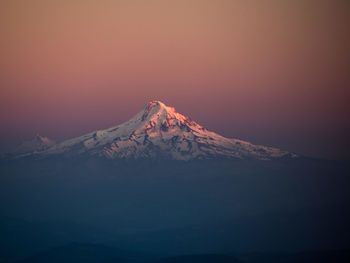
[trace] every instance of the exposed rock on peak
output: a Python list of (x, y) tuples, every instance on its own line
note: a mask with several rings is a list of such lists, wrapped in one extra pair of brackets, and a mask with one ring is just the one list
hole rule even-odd
[(110, 159), (123, 158), (166, 158), (180, 160), (204, 159), (213, 158), (234, 158), (238, 159), (249, 158), (268, 160), (288, 156), (292, 157), (296, 155), (276, 148), (255, 145), (241, 140), (226, 138), (213, 132), (209, 131), (189, 118), (179, 113), (172, 107), (167, 106), (159, 101), (155, 100), (148, 103), (141, 111), (128, 121), (120, 125), (103, 130), (95, 131), (76, 138), (70, 139), (54, 145), (36, 154), (41, 157), (60, 154), (69, 155), (76, 155), (85, 154), (103, 156)]

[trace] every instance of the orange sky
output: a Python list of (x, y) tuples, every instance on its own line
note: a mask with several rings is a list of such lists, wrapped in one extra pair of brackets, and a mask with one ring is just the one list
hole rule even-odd
[(307, 154), (332, 158), (350, 158), (349, 91), (350, 31), (348, 26), (350, 9), (347, 1), (297, 0), (293, 1), (237, 0), (199, 0), (117, 1), (108, 0), (32, 1), (2, 0), (0, 4), (0, 131), (0, 145), (5, 145), (5, 141), (15, 141), (28, 138), (37, 132), (59, 140), (97, 129), (105, 128), (126, 120), (142, 108), (151, 99), (160, 99), (205, 126), (226, 136), (251, 140), (255, 143), (272, 145)]

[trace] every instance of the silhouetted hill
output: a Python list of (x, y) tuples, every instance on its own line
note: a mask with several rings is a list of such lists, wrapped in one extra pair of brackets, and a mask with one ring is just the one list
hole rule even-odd
[(120, 250), (115, 248), (102, 245), (94, 244), (85, 244), (73, 243), (73, 244), (52, 248), (22, 260), (15, 261), (15, 263), (64, 263), (101, 263), (110, 261), (123, 263), (132, 262), (127, 258), (135, 256), (132, 254), (135, 252), (131, 252)]
[(319, 250), (317, 251), (307, 251), (291, 254), (293, 253), (255, 253), (244, 255), (238, 258), (244, 262), (251, 263), (334, 263), (346, 263), (350, 262), (350, 250)]
[(82, 223), (78, 223), (71, 221), (31, 221), (15, 218), (10, 218), (4, 217), (0, 219), (0, 254), (2, 259), (6, 260), (22, 258), (52, 247), (54, 247), (74, 242), (95, 242), (101, 239), (101, 238), (106, 239), (106, 235), (100, 230)]
[(188, 255), (172, 257), (164, 258), (160, 260), (155, 262), (156, 263), (241, 263), (243, 262), (232, 256), (216, 254), (203, 254), (201, 255)]

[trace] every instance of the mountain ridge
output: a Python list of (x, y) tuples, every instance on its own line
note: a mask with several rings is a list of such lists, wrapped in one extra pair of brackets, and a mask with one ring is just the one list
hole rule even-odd
[(255, 145), (249, 142), (233, 138), (226, 138), (201, 126), (190, 118), (177, 112), (174, 107), (169, 107), (162, 102), (157, 100), (152, 100), (142, 110), (129, 120), (119, 125), (107, 129), (94, 131), (53, 145), (41, 151), (23, 155), (28, 156), (44, 157), (62, 154), (66, 156), (70, 156), (86, 154), (94, 156), (100, 156), (110, 159), (164, 158), (177, 160), (210, 159), (217, 158), (240, 159), (250, 158), (262, 160), (268, 160), (285, 157), (296, 158), (296, 154), (281, 150), (277, 148), (259, 145)]

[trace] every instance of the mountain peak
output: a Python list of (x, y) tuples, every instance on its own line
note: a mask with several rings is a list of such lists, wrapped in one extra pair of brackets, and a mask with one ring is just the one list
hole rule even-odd
[(156, 106), (165, 107), (169, 107), (165, 105), (166, 104), (158, 100), (153, 100), (149, 102), (148, 102), (147, 106), (150, 107), (158, 107)]
[[(189, 128), (189, 126), (195, 126), (199, 129), (205, 129), (193, 121), (188, 117), (176, 112), (175, 108), (165, 105), (162, 101), (153, 100), (155, 101), (150, 101), (140, 113), (138, 113), (142, 115), (140, 121), (146, 125), (145, 128), (147, 129), (151, 128), (157, 130), (162, 129), (167, 132), (170, 127), (175, 128), (175, 127), (183, 129), (186, 127)], [(138, 122), (139, 120), (138, 115), (136, 115), (134, 122)]]
[(212, 158), (232, 158), (236, 159), (251, 158), (265, 160), (287, 156), (292, 156), (290, 153), (276, 148), (256, 145), (237, 139), (226, 138), (214, 132), (209, 131), (188, 117), (176, 112), (175, 108), (169, 106), (158, 100), (152, 100), (137, 114), (127, 122), (104, 130), (98, 130), (54, 145), (36, 154), (43, 156), (55, 154), (63, 154), (71, 156), (85, 154), (103, 156), (109, 159), (126, 158), (156, 158), (161, 157), (179, 160), (205, 159)]
[(172, 114), (176, 113), (175, 108), (167, 106), (163, 102), (156, 100), (152, 100), (154, 101), (150, 101), (145, 107), (143, 111), (142, 120), (144, 120), (151, 117), (156, 114), (161, 115), (165, 115)]

